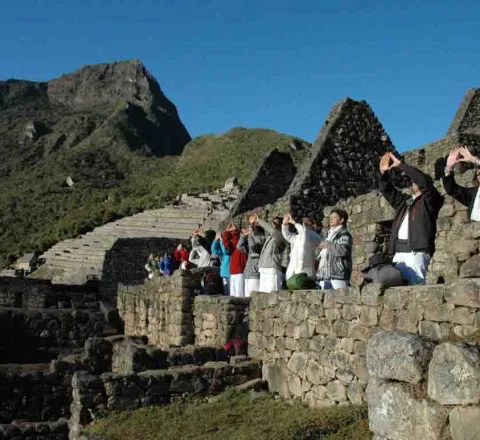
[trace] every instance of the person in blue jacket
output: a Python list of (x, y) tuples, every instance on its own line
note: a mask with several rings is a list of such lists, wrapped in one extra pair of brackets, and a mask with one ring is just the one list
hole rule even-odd
[(168, 276), (172, 275), (174, 268), (174, 262), (172, 257), (167, 251), (159, 261), (158, 265), (160, 272), (161, 276)]
[(212, 241), (211, 250), (212, 255), (218, 256), (221, 262), (220, 269), (220, 275), (222, 278), (223, 287), (223, 291), (224, 295), (228, 296), (230, 292), (229, 293), (230, 273), (230, 255), (224, 245), (222, 238), (221, 233), (217, 233), (213, 242)]

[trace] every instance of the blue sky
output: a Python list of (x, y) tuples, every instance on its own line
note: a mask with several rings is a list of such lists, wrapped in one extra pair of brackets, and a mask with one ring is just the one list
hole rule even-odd
[(319, 1), (253, 0), (235, 1), (201, 0), (47, 1), (11, 0), (2, 6), (0, 21), (0, 79), (16, 78), (44, 81), (75, 70), (82, 65), (129, 59), (140, 59), (157, 79), (166, 95), (176, 104), (182, 119), (192, 136), (223, 132), (234, 126), (266, 127), (314, 141), (330, 109), (336, 101), (347, 96), (368, 101), (398, 148), (405, 150), (439, 139), (444, 135), (466, 90), (480, 85), (479, 26), (480, 2), (466, 1), (419, 2), (408, 1)]

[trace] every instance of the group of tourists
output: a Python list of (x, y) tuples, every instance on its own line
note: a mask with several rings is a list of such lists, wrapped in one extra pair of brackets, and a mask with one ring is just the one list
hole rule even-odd
[[(188, 269), (192, 267), (219, 267), (219, 278), (217, 287), (223, 294), (238, 297), (249, 297), (252, 291), (267, 292), (276, 291), (286, 287), (290, 289), (307, 288), (332, 289), (344, 288), (349, 285), (352, 269), (352, 237), (347, 228), (348, 214), (344, 209), (334, 208), (329, 215), (329, 224), (325, 228), (317, 219), (310, 217), (296, 219), (289, 213), (266, 222), (256, 214), (249, 215), (247, 228), (240, 228), (232, 222), (221, 232), (194, 230), (191, 239), (191, 252), (180, 243), (172, 255), (168, 252), (161, 258), (153, 260), (161, 275), (170, 275), (175, 268)], [(435, 248), (436, 223), (439, 212), (443, 204), (443, 198), (435, 187), (431, 177), (412, 166), (406, 164), (389, 151), (380, 159), (380, 190), (395, 211), (388, 248), (388, 256), (373, 255), (364, 271), (365, 279), (392, 285), (425, 283), (427, 269)], [(476, 221), (480, 220), (480, 159), (470, 153), (467, 147), (457, 147), (450, 152), (443, 175), (443, 182), (446, 193), (468, 207), (470, 219)], [(476, 189), (459, 186), (454, 179), (454, 166), (460, 162), (467, 162), (476, 165), (475, 177)], [(410, 195), (394, 187), (391, 176), (396, 168), (411, 180)], [(153, 266), (149, 259), (146, 268)]]

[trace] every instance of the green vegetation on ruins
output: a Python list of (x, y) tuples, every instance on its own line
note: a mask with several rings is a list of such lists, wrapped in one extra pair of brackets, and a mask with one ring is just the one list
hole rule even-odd
[(89, 438), (101, 440), (185, 440), (190, 439), (207, 440), (249, 440), (253, 439), (298, 440), (311, 440), (315, 439), (330, 440), (370, 440), (372, 436), (368, 428), (366, 407), (344, 406), (321, 408), (310, 408), (300, 403), (291, 403), (276, 399), (267, 393), (255, 394), (235, 392), (231, 390), (209, 402), (194, 401), (183, 403), (178, 402), (164, 407), (149, 407), (131, 411), (110, 413), (106, 418), (98, 420), (88, 427)]
[[(290, 151), (295, 161), (299, 162), (307, 150), (294, 151), (288, 146), (295, 138), (271, 130), (236, 128), (222, 135), (207, 135), (196, 138), (187, 144), (182, 154), (159, 157), (131, 147), (133, 142), (118, 133), (127, 132), (129, 122), (122, 121), (120, 114), (117, 120), (110, 118), (110, 126), (115, 122), (117, 131), (110, 130), (108, 140), (91, 136), (72, 147), (46, 151), (35, 144), (15, 145), (15, 151), (10, 153), (4, 147), (0, 170), (1, 185), (0, 200), (0, 265), (4, 265), (6, 261), (30, 251), (43, 251), (58, 241), (78, 235), (106, 222), (147, 209), (159, 208), (182, 192), (193, 191), (205, 191), (221, 187), (227, 178), (235, 175), (243, 185), (248, 183), (266, 153), (275, 148), (284, 151)], [(67, 175), (72, 178), (74, 185), (70, 188), (66, 183)], [(7, 125), (0, 132), (6, 133)], [(89, 120), (96, 119), (90, 113)]]

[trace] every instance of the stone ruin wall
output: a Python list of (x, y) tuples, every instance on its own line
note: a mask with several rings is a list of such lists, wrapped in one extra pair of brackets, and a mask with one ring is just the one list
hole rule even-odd
[(260, 165), (250, 183), (238, 199), (230, 211), (230, 216), (234, 217), (241, 214), (264, 206), (273, 203), (278, 199), (284, 196), (295, 176), (297, 172), (297, 168), (291, 154), (279, 151), (276, 148), (266, 155), (261, 165)]
[(324, 206), (329, 206), (340, 200), (366, 193), (377, 188), (378, 165), (380, 156), (389, 151), (395, 151), (393, 144), (370, 107), (365, 101), (357, 101), (347, 98), (336, 104), (330, 113), (315, 142), (308, 157), (297, 174), (287, 194), (290, 204), (292, 214), (298, 218), (308, 215), (315, 215), (320, 216)]
[(248, 336), (248, 310), (251, 299), (219, 296), (210, 296), (198, 295), (203, 271), (191, 272), (176, 271), (171, 277), (153, 279), (140, 286), (120, 286), (118, 296), (119, 314), (125, 324), (125, 336), (146, 336), (150, 344), (164, 348), (194, 344), (201, 347), (221, 347), (230, 339), (235, 336), (246, 340)]
[(365, 402), (365, 388), (369, 380), (366, 359), (366, 348), (369, 340), (379, 329), (397, 329), (420, 335), (433, 341), (464, 340), (475, 337), (480, 327), (480, 279), (458, 280), (450, 285), (411, 286), (391, 288), (384, 291), (377, 285), (368, 285), (361, 289), (355, 288), (326, 291), (284, 291), (269, 294), (253, 293), (250, 312), (249, 355), (263, 362), (263, 376), (272, 392), (279, 393), (282, 397), (299, 399), (315, 406), (327, 406), (346, 403), (359, 404)]
[(368, 403), (369, 425), (375, 439), (470, 440), (479, 438), (480, 430), (478, 422), (480, 415), (480, 354), (478, 345), (462, 341), (436, 342), (415, 334), (398, 331), (380, 331), (372, 335), (367, 347), (367, 366), (369, 374), (369, 380), (366, 391)]

